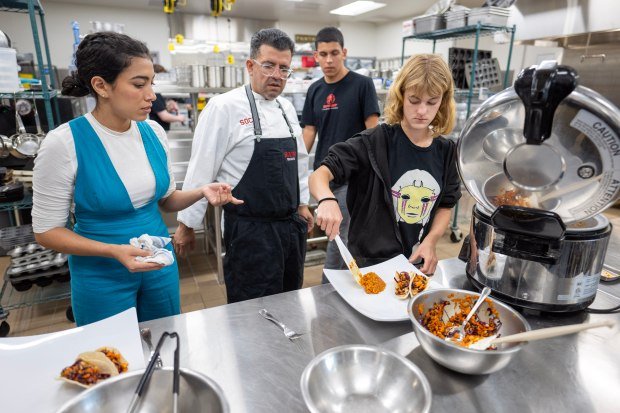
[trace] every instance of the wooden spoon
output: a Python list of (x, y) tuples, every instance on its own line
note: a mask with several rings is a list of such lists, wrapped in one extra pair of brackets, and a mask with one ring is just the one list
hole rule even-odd
[(471, 344), (468, 348), (483, 350), (487, 349), (489, 346), (504, 343), (508, 343), (532, 341), (550, 338), (577, 333), (578, 332), (589, 329), (603, 327), (605, 326), (611, 328), (616, 323), (612, 320), (606, 320), (598, 322), (581, 324), (576, 324), (561, 326), (539, 329), (510, 335), (498, 338), (497, 335), (490, 336)]

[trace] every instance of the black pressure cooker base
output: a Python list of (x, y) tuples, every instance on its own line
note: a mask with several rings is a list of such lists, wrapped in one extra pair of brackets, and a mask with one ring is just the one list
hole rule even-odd
[[(556, 313), (570, 313), (584, 310), (594, 301), (595, 297), (587, 301), (576, 304), (546, 304), (528, 301), (513, 297), (502, 293), (496, 290), (492, 290), (491, 296), (499, 300), (512, 306), (524, 309), (536, 310), (536, 311)], [(467, 279), (480, 291), (487, 285), (485, 285), (470, 275), (468, 270), (466, 271)]]

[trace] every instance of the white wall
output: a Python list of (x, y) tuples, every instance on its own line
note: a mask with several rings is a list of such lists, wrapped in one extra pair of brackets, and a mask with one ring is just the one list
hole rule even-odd
[(337, 27), (342, 31), (344, 38), (345, 46), (348, 50), (348, 55), (352, 57), (375, 57), (377, 49), (375, 42), (376, 25), (369, 23), (355, 23), (345, 22), (339, 23), (335, 21), (322, 23), (282, 20), (275, 25), (294, 39), (295, 34), (315, 35), (321, 29), (328, 26), (333, 26)]
[[(70, 64), (73, 50), (73, 38), (71, 26), (72, 21), (76, 20), (80, 23), (81, 34), (87, 34), (91, 27), (90, 21), (94, 20), (125, 24), (125, 33), (146, 43), (150, 50), (159, 52), (161, 63), (166, 67), (170, 67), (170, 56), (167, 49), (168, 37), (168, 27), (165, 15), (161, 12), (142, 11), (127, 9), (120, 10), (116, 8), (55, 3), (44, 3), (45, 19), (52, 63), (59, 68), (66, 68)], [(0, 28), (9, 35), (15, 48), (20, 52), (35, 52), (30, 22), (27, 14), (18, 13), (0, 12)]]

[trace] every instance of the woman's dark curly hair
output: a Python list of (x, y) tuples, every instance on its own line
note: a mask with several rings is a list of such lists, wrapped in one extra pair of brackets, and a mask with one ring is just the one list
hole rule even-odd
[(81, 42), (76, 53), (76, 65), (77, 69), (64, 79), (62, 83), (62, 95), (79, 97), (91, 94), (96, 95), (91, 85), (91, 79), (95, 76), (99, 76), (109, 83), (114, 83), (119, 74), (129, 66), (134, 57), (150, 58), (149, 50), (145, 44), (126, 35), (112, 32), (100, 32), (87, 35)]

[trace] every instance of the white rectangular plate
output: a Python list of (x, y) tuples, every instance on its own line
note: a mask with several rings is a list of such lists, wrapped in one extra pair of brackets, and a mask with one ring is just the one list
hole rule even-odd
[[(356, 283), (349, 270), (334, 270), (324, 269), (324, 273), (334, 288), (343, 299), (358, 312), (371, 319), (378, 321), (402, 321), (408, 319), (407, 308), (408, 299), (400, 300), (394, 295), (395, 285), (394, 278), (396, 271), (413, 271), (422, 274), (417, 268), (410, 263), (404, 255), (400, 255), (382, 263), (360, 269), (363, 274), (373, 271), (387, 283), (384, 291), (378, 294), (366, 294), (362, 286)], [(431, 278), (427, 289), (440, 288), (443, 287)], [(443, 278), (436, 272), (440, 270), (438, 266), (434, 277)]]
[(0, 380), (3, 384), (0, 388), (1, 411), (10, 412), (54, 412), (70, 399), (86, 389), (57, 379), (62, 369), (72, 364), (80, 353), (87, 351), (93, 351), (100, 347), (107, 346), (116, 347), (128, 361), (130, 371), (144, 368), (145, 364), (135, 307), (119, 314), (92, 324), (54, 333), (32, 336), (0, 339)]

